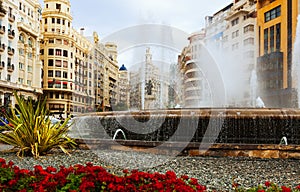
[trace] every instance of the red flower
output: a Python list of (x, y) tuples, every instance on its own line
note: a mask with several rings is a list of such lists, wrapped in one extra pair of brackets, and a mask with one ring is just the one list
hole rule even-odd
[(299, 185), (295, 187), (295, 189), (300, 190), (300, 185)]
[(261, 189), (260, 189), (256, 192), (265, 192), (265, 190)]
[(266, 180), (265, 185), (266, 187), (270, 187), (271, 186), (271, 182), (267, 181)]
[(282, 188), (282, 192), (291, 192), (291, 189), (285, 186), (280, 187)]
[(234, 182), (232, 185), (233, 188), (238, 188), (239, 184)]

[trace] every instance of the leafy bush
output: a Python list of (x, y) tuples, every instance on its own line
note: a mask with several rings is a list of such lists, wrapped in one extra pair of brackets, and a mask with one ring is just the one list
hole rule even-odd
[(73, 139), (69, 138), (67, 134), (69, 128), (67, 125), (69, 118), (66, 119), (63, 124), (58, 123), (52, 124), (48, 116), (49, 112), (46, 108), (46, 99), (37, 101), (37, 106), (33, 106), (33, 102), (31, 98), (27, 101), (23, 98), (19, 97), (15, 92), (14, 94), (17, 101), (19, 107), (11, 110), (11, 114), (6, 117), (10, 123), (10, 126), (5, 124), (5, 131), (0, 134), (0, 141), (13, 146), (19, 149), (17, 155), (20, 156), (27, 155), (31, 155), (37, 158), (38, 157), (45, 154), (54, 148), (59, 147), (63, 152), (67, 153), (66, 146), (70, 146), (74, 147), (76, 144)]
[(114, 175), (108, 172), (101, 166), (95, 166), (88, 162), (85, 166), (79, 164), (66, 168), (61, 166), (59, 171), (52, 167), (43, 168), (39, 165), (35, 166), (33, 171), (22, 169), (14, 165), (10, 160), (7, 164), (5, 160), (0, 158), (0, 191), (35, 191), (39, 192), (44, 191), (72, 192), (79, 191), (83, 192), (88, 191), (105, 191), (116, 192), (120, 191), (124, 192), (139, 191), (183, 191), (181, 192), (197, 191), (201, 192), (206, 190), (205, 186), (200, 185), (196, 179), (185, 176), (177, 177), (174, 172), (168, 171), (164, 174), (158, 173), (151, 173), (135, 171), (130, 171), (124, 170), (124, 175), (120, 176)]

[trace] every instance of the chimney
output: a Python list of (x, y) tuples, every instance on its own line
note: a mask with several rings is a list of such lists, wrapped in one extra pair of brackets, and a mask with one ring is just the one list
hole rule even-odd
[(81, 29), (80, 27), (80, 33), (83, 37), (84, 34), (84, 30), (86, 30), (82, 27)]

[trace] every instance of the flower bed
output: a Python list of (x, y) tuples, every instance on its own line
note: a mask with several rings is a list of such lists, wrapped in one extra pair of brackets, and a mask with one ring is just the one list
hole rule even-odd
[[(206, 187), (199, 184), (197, 179), (186, 176), (177, 177), (175, 173), (171, 171), (167, 171), (166, 174), (141, 172), (136, 170), (130, 171), (124, 169), (122, 177), (110, 173), (100, 166), (95, 166), (90, 163), (83, 165), (78, 164), (67, 168), (62, 165), (59, 170), (52, 167), (43, 168), (42, 166), (36, 165), (33, 170), (21, 169), (12, 162), (6, 162), (5, 159), (0, 158), (0, 192), (21, 191), (19, 192), (32, 191), (40, 192), (45, 191), (71, 192), (80, 191), (131, 191), (180, 191), (184, 192), (193, 191), (206, 191)], [(279, 186), (274, 183), (268, 181), (261, 185), (250, 188), (245, 188), (236, 183), (233, 183), (232, 191), (239, 192), (300, 192), (300, 184), (294, 188), (292, 188), (285, 186)]]
[(93, 165), (89, 162), (85, 166), (81, 165), (75, 165), (68, 168), (61, 166), (59, 171), (52, 167), (43, 168), (39, 165), (34, 166), (34, 170), (32, 171), (24, 169), (21, 169), (12, 162), (10, 160), (7, 164), (5, 160), (0, 158), (0, 192), (5, 191), (18, 191), (22, 192), (29, 191), (35, 191), (39, 192), (46, 191), (67, 191), (71, 192), (80, 191), (84, 192), (85, 191), (180, 191), (184, 192), (193, 191), (205, 191), (206, 187), (199, 184), (196, 179), (185, 176), (177, 177), (174, 172), (168, 171), (164, 174), (158, 173), (152, 173), (140, 172), (136, 170), (130, 172), (126, 170), (123, 171), (124, 175), (120, 176), (114, 175), (108, 172), (102, 167)]

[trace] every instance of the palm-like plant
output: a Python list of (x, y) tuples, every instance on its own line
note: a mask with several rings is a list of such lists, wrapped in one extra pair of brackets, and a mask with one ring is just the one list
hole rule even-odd
[(43, 155), (50, 151), (51, 149), (59, 147), (63, 152), (68, 153), (65, 147), (70, 146), (74, 147), (76, 144), (73, 139), (67, 136), (68, 128), (67, 123), (69, 120), (69, 118), (66, 119), (63, 124), (58, 123), (52, 124), (48, 115), (49, 113), (46, 107), (46, 99), (37, 101), (36, 109), (34, 109), (32, 98), (27, 101), (23, 98), (18, 96), (15, 91), (14, 95), (20, 108), (11, 109), (12, 114), (6, 117), (10, 123), (10, 125), (5, 125), (6, 131), (0, 133), (0, 141), (13, 146), (19, 150), (17, 156), (32, 155), (37, 158), (41, 155)]

